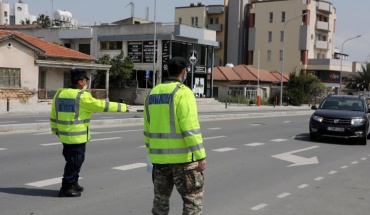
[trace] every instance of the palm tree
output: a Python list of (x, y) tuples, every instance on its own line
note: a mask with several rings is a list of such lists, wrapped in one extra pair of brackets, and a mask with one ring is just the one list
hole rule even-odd
[(27, 25), (31, 24), (29, 19), (25, 18), (25, 20), (21, 20), (20, 23), (22, 25)]
[(346, 87), (350, 89), (356, 89), (360, 91), (369, 91), (370, 89), (370, 63), (366, 63), (366, 65), (362, 65), (362, 71), (357, 71), (355, 74), (351, 74), (346, 84)]
[(43, 28), (49, 28), (51, 25), (51, 21), (49, 17), (49, 16), (42, 14), (40, 14), (37, 18), (37, 24)]

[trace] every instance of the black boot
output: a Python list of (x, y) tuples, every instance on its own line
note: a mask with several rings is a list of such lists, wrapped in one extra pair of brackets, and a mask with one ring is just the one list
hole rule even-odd
[(84, 187), (80, 186), (78, 183), (78, 181), (77, 181), (73, 183), (74, 190), (79, 192), (83, 192), (84, 191)]
[(58, 197), (79, 197), (81, 196), (81, 192), (79, 192), (74, 188), (73, 184), (69, 183), (67, 183), (63, 182)]

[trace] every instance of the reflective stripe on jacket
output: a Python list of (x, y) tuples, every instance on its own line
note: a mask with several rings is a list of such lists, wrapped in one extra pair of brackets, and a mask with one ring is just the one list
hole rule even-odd
[(92, 97), (90, 93), (83, 90), (68, 88), (63, 88), (58, 90), (53, 100), (50, 120), (50, 124), (52, 131), (52, 133), (58, 135), (62, 143), (71, 144), (79, 144), (88, 142), (91, 138), (89, 130), (90, 120), (92, 112), (126, 112), (128, 107), (124, 104), (113, 102), (107, 102), (104, 100), (98, 100)]
[(147, 151), (150, 155), (150, 161), (154, 164), (171, 164), (192, 162), (204, 159), (206, 155), (199, 123), (195, 97), (192, 91), (180, 82), (165, 82), (154, 87), (145, 101), (144, 116), (144, 140), (147, 147)]

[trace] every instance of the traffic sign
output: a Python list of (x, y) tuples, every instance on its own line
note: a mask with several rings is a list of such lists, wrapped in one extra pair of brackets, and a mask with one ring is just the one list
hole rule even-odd
[(150, 71), (148, 70), (146, 70), (146, 79), (149, 79), (150, 73)]

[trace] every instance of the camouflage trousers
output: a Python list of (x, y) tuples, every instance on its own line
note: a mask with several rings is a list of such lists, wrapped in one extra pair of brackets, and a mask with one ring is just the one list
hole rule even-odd
[(198, 162), (192, 162), (194, 163), (180, 164), (168, 164), (164, 165), (160, 164), (154, 164), (153, 168), (152, 177), (153, 182), (154, 186), (154, 198), (152, 212), (153, 215), (168, 215), (170, 209), (169, 204), (169, 200), (173, 190), (174, 184), (183, 200), (183, 215), (202, 215), (203, 204), (204, 184), (204, 177), (202, 172), (195, 171), (195, 169), (198, 165)]

